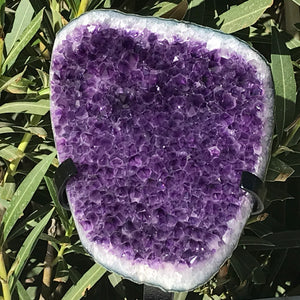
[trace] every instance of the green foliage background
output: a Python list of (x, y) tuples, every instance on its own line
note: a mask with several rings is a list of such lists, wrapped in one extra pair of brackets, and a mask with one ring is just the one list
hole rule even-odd
[(247, 42), (263, 54), (271, 65), (276, 93), (276, 123), (272, 153), (266, 180), (268, 191), (265, 201), (266, 211), (249, 219), (238, 246), (230, 260), (223, 266), (212, 281), (192, 292), (175, 294), (174, 299), (250, 299), (267, 297), (300, 295), (300, 120), (300, 31), (300, 0), (246, 0), (171, 0), (167, 1), (141, 0), (0, 0), (0, 90), (1, 94), (0, 109), (0, 234), (0, 265), (1, 299), (62, 299), (67, 300), (84, 299), (142, 299), (142, 287), (107, 271), (93, 261), (81, 246), (71, 216), (59, 206), (52, 177), (58, 164), (52, 135), (49, 113), (49, 69), (52, 48), (56, 33), (72, 19), (87, 10), (112, 8), (131, 13), (190, 21), (231, 33)]

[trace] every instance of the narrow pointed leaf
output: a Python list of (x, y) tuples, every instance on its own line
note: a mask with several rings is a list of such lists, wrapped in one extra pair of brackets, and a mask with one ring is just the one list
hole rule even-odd
[(1, 106), (0, 107), (0, 114), (3, 113), (21, 113), (21, 112), (30, 114), (41, 115), (45, 115), (49, 110), (49, 100), (45, 99), (43, 99), (33, 102), (24, 101), (16, 102), (6, 103)]
[(20, 73), (11, 78), (2, 76), (0, 78), (0, 83), (4, 82), (3, 83), (0, 87), (0, 92), (6, 89), (11, 85), (19, 81), (22, 77), (26, 69), (25, 69)]
[(217, 24), (223, 32), (232, 33), (247, 27), (255, 23), (262, 15), (266, 9), (272, 5), (273, 1), (271, 0), (249, 0), (239, 5), (232, 7), (227, 11), (220, 15)]
[(239, 247), (234, 252), (232, 256), (230, 261), (232, 266), (239, 278), (241, 282), (245, 280), (250, 276), (254, 269), (258, 268), (259, 264), (257, 260), (246, 250)]
[[(23, 220), (16, 225), (11, 232), (7, 240), (8, 243), (14, 239), (18, 237), (23, 234), (25, 234), (30, 230), (37, 225), (40, 219), (42, 218), (50, 211), (51, 207), (50, 205), (46, 205), (41, 208), (36, 209), (36, 210)], [(40, 238), (41, 240), (41, 235)]]
[(67, 292), (62, 299), (63, 300), (78, 300), (83, 298), (81, 297), (84, 297), (86, 291), (90, 289), (105, 273), (107, 271), (103, 267), (97, 264), (94, 264), (81, 278), (77, 283), (77, 284), (71, 287)]
[(274, 244), (276, 249), (298, 248), (300, 248), (300, 230), (293, 230), (291, 231), (287, 231), (277, 232), (267, 236), (264, 238)]
[(12, 145), (4, 144), (0, 144), (0, 157), (4, 158), (6, 160), (11, 162), (12, 161), (16, 159), (21, 158), (24, 156), (24, 153), (20, 150)]
[(140, 14), (145, 15), (152, 15), (158, 17), (160, 17), (167, 13), (168, 13), (173, 9), (177, 7), (180, 2), (183, 2), (180, 0), (174, 0), (172, 1), (164, 1), (160, 2), (155, 5), (150, 5), (146, 8), (139, 12)]
[(49, 213), (42, 219), (30, 233), (24, 242), (21, 248), (18, 253), (14, 264), (12, 265), (10, 273), (12, 273), (10, 277), (9, 286), (10, 284), (10, 290), (13, 291), (15, 287), (16, 283), (20, 276), (22, 271), (24, 268), (35, 246), (38, 241), (38, 238), (41, 233), (44, 229), (51, 217), (54, 210), (55, 209), (51, 209)]
[(253, 236), (242, 236), (239, 241), (239, 245), (251, 246), (252, 245), (260, 245), (272, 247), (275, 245), (267, 240)]
[(1, 244), (3, 244), (8, 236), (10, 232), (25, 208), (30, 201), (33, 196), (50, 165), (55, 157), (56, 153), (52, 153), (35, 166), (22, 182), (16, 191), (11, 201), (10, 205), (4, 214), (1, 226), (2, 232)]
[(296, 100), (296, 85), (295, 81), (293, 68), (291, 59), (289, 51), (284, 42), (279, 31), (274, 27), (272, 29), (272, 44), (271, 65), (276, 95), (275, 99), (276, 103), (276, 130), (280, 141), (281, 141), (283, 133), (284, 128), (288, 126), (293, 120)]
[(69, 273), (68, 266), (65, 260), (62, 258), (63, 259), (59, 260), (57, 265), (56, 270), (55, 276), (53, 280), (56, 282), (60, 282), (65, 283), (68, 281), (69, 277)]
[(23, 32), (19, 39), (15, 44), (11, 51), (9, 53), (2, 67), (3, 71), (7, 68), (9, 69), (13, 64), (20, 53), (34, 36), (36, 34), (40, 27), (42, 21), (43, 15), (43, 11), (45, 10), (41, 10), (33, 19)]
[(293, 2), (300, 6), (300, 0), (292, 0)]
[(20, 281), (18, 280), (16, 284), (18, 295), (20, 300), (32, 300), (30, 296), (29, 295)]
[(267, 181), (278, 181), (283, 182), (294, 173), (294, 169), (278, 158), (272, 157), (270, 161), (270, 162), (266, 178)]
[(166, 18), (170, 18), (174, 19), (181, 20), (183, 19), (187, 11), (188, 7), (188, 1), (186, 0), (182, 0), (179, 4), (168, 12), (162, 15), (161, 17)]
[(67, 213), (60, 204), (58, 200), (57, 194), (53, 179), (47, 176), (44, 177), (48, 190), (53, 202), (56, 209), (56, 211), (60, 219), (62, 224), (66, 231), (68, 229), (70, 225), (68, 220), (69, 218)]
[(194, 1), (190, 1), (187, 12), (185, 18), (185, 20), (199, 24), (203, 24), (203, 22), (205, 11), (205, 0), (192, 0)]
[(13, 25), (11, 32), (6, 35), (5, 40), (6, 52), (9, 53), (12, 48), (17, 41), (20, 37), (25, 28), (29, 25), (33, 15), (34, 11), (34, 10), (29, 0), (21, 0), (16, 10), (15, 17)]

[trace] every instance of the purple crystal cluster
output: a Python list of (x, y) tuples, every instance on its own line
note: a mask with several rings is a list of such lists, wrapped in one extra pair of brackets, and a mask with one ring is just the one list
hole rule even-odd
[(185, 42), (176, 37), (171, 41), (160, 39), (157, 35), (146, 30), (140, 32), (112, 29), (104, 25), (95, 25), (92, 31), (85, 26), (78, 26), (57, 48), (52, 61), (52, 116), (60, 162), (71, 156), (80, 172), (69, 186), (68, 190), (76, 218), (87, 234), (89, 240), (108, 248), (121, 257), (138, 262), (143, 261), (149, 265), (165, 262), (177, 263), (190, 266), (208, 258), (224, 243), (222, 238), (228, 227), (227, 222), (235, 218), (240, 206), (243, 193), (239, 187), (239, 183), (242, 170), (253, 171), (261, 151), (263, 96), (262, 85), (257, 78), (256, 69), (236, 54), (221, 57), (220, 50), (208, 51), (205, 43), (191, 40)]

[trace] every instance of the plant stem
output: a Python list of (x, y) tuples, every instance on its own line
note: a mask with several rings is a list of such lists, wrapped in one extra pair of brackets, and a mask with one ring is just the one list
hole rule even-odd
[(78, 11), (76, 17), (79, 17), (82, 13), (86, 12), (88, 4), (89, 4), (89, 0), (81, 0)]
[[(54, 251), (54, 247), (52, 245), (50, 241), (48, 241), (47, 249), (45, 259), (45, 267), (44, 267), (41, 293), (39, 299), (40, 300), (48, 300), (50, 299), (51, 291), (51, 284), (53, 268)], [(56, 222), (54, 218), (53, 217), (52, 222), (52, 223), (49, 229), (48, 230), (48, 234), (51, 236), (55, 237), (56, 233)]]
[[(17, 158), (11, 162), (8, 168), (4, 177), (4, 183), (5, 183), (9, 175), (14, 176), (15, 174), (21, 159), (22, 158)], [(18, 147), (18, 149), (24, 153), (33, 135), (32, 133), (25, 133)], [(41, 120), (41, 116), (39, 115), (33, 115), (32, 119), (29, 123), (29, 126), (36, 126), (39, 122)]]
[(3, 295), (3, 300), (11, 300), (11, 296), (9, 287), (8, 283), (8, 279), (3, 253), (1, 248), (0, 253), (0, 279), (2, 287)]

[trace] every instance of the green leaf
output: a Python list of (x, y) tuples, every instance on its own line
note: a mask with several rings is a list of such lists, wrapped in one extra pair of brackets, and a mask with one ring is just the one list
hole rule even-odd
[(43, 139), (45, 139), (47, 137), (47, 133), (45, 129), (43, 127), (33, 126), (32, 127), (28, 127), (26, 128), (30, 133), (39, 137)]
[(185, 18), (186, 22), (187, 21), (193, 22), (199, 24), (203, 24), (204, 17), (205, 11), (205, 0), (191, 0), (189, 4), (188, 9)]
[(276, 95), (275, 99), (276, 107), (276, 129), (279, 139), (279, 144), (282, 139), (284, 129), (292, 122), (294, 118), (296, 98), (296, 85), (295, 81), (293, 68), (291, 59), (289, 51), (284, 42), (279, 31), (273, 26), (272, 29), (272, 44), (271, 65)]
[(272, 251), (271, 262), (269, 265), (269, 275), (267, 283), (270, 284), (274, 281), (282, 266), (287, 256), (288, 250), (286, 249), (282, 249), (278, 250)]
[(105, 0), (103, 7), (106, 8), (111, 8), (112, 2), (111, 4), (112, 0)]
[(254, 270), (253, 275), (252, 282), (256, 284), (261, 284), (261, 285), (266, 283), (266, 277), (262, 267), (258, 267), (258, 268)]
[(284, 162), (290, 166), (294, 171), (291, 177), (300, 177), (300, 155), (297, 153), (290, 153), (290, 154), (283, 158)]
[(66, 0), (66, 4), (67, 3), (69, 8), (72, 10), (72, 13), (75, 17), (77, 14), (78, 10), (78, 6), (77, 6), (75, 1), (73, 0)]
[[(29, 86), (33, 84), (33, 82), (25, 78), (21, 78), (20, 80), (16, 81), (13, 82), (6, 87), (5, 90), (6, 91), (13, 94), (26, 94), (30, 92), (31, 92)], [(3, 75), (2, 75), (0, 77), (0, 85), (2, 86), (11, 78)]]
[(270, 226), (264, 222), (257, 222), (250, 224), (245, 227), (250, 230), (254, 233), (261, 238), (262, 238), (272, 233), (272, 230)]
[(234, 270), (238, 276), (241, 282), (245, 281), (252, 273), (252, 272), (260, 266), (258, 262), (247, 250), (243, 249), (239, 246), (233, 253), (232, 258), (231, 256), (230, 262)]
[(266, 181), (278, 181), (283, 182), (294, 173), (294, 169), (281, 160), (275, 157), (272, 157), (268, 168), (266, 179)]
[(34, 10), (29, 0), (21, 0), (16, 10), (15, 17), (13, 25), (11, 32), (6, 35), (5, 40), (6, 52), (9, 53), (11, 49), (12, 49), (14, 45), (20, 37), (26, 27), (29, 25), (34, 13)]
[(162, 17), (165, 14), (169, 12), (173, 9), (177, 7), (182, 0), (174, 0), (172, 1), (164, 1), (156, 3), (158, 2), (156, 1), (150, 1), (149, 5), (145, 8), (140, 11), (139, 14), (146, 15), (150, 15), (158, 17)]
[(60, 282), (65, 283), (68, 281), (69, 277), (69, 273), (68, 266), (66, 262), (62, 257), (58, 262), (56, 269), (56, 271), (55, 276), (53, 280), (56, 282)]
[(232, 6), (229, 10), (219, 15), (218, 19), (217, 24), (222, 31), (228, 33), (232, 33), (247, 27), (255, 23), (262, 15), (266, 9), (272, 5), (273, 0), (249, 0), (237, 6)]
[(37, 225), (41, 218), (45, 216), (51, 209), (51, 205), (44, 205), (43, 207), (39, 208), (33, 212), (28, 216), (16, 225), (11, 232), (7, 240), (8, 243), (14, 239), (18, 237), (23, 234), (27, 234), (27, 232)]
[(16, 258), (9, 272), (10, 276), (9, 278), (9, 282), (10, 290), (13, 291), (15, 287), (16, 283), (20, 276), (27, 262), (27, 261), (31, 254), (35, 246), (38, 241), (39, 236), (49, 221), (53, 213), (54, 209), (54, 208), (50, 210), (50, 211), (34, 228), (30, 233), (23, 243), (21, 248), (18, 253)]
[(85, 295), (86, 291), (90, 289), (106, 272), (106, 269), (105, 269), (101, 266), (97, 264), (94, 264), (81, 278), (76, 284), (69, 289), (62, 299), (63, 300), (80, 300)]
[(75, 284), (80, 280), (81, 276), (81, 275), (77, 269), (75, 268), (77, 267), (73, 267), (69, 265), (68, 266), (69, 270), (69, 274), (70, 280), (71, 280), (73, 284)]
[(39, 99), (41, 100), (33, 101), (22, 101), (6, 103), (1, 106), (0, 107), (0, 114), (5, 113), (23, 113), (39, 115), (44, 115), (49, 111), (50, 107), (50, 101), (47, 99)]
[(4, 144), (1, 143), (0, 146), (0, 157), (4, 158), (6, 160), (11, 162), (12, 161), (16, 159), (22, 158), (24, 155), (24, 153), (20, 150), (12, 145)]
[(3, 245), (13, 227), (21, 215), (37, 189), (42, 179), (52, 162), (56, 154), (57, 153), (52, 153), (35, 166), (22, 182), (16, 191), (11, 201), (10, 205), (4, 214), (1, 226), (1, 230), (2, 232), (0, 245)]
[(247, 246), (252, 245), (262, 245), (271, 247), (275, 245), (267, 240), (253, 236), (242, 236), (239, 241), (239, 245), (243, 245)]
[(5, 19), (5, 12), (6, 0), (0, 0), (0, 26), (2, 31), (3, 29), (3, 28), (5, 24), (4, 25), (5, 21), (4, 23)]
[(279, 182), (270, 182), (272, 183), (267, 183), (267, 190), (266, 201), (270, 202), (277, 201), (281, 201), (293, 199), (295, 198), (289, 194), (286, 190), (287, 188), (285, 183)]
[(162, 15), (160, 16), (163, 18), (169, 18), (173, 19), (182, 20), (184, 17), (187, 11), (188, 7), (188, 1), (186, 0), (182, 0), (179, 4), (169, 11)]
[(288, 231), (278, 232), (271, 234), (265, 237), (267, 240), (274, 244), (276, 249), (298, 248), (300, 248), (300, 230), (291, 230), (293, 231)]
[(20, 281), (19, 280), (16, 282), (16, 286), (18, 294), (20, 300), (32, 300), (32, 299), (27, 292)]
[(6, 181), (3, 186), (0, 186), (0, 198), (6, 200), (11, 200), (16, 188), (16, 185), (14, 177), (10, 175), (8, 175), (6, 179)]
[(42, 70), (38, 69), (35, 70), (38, 72), (39, 76), (40, 77), (43, 84), (43, 86), (44, 88), (48, 88), (49, 86), (49, 74), (48, 74)]
[(30, 131), (28, 130), (26, 130), (26, 128), (19, 126), (13, 126), (9, 127), (0, 127), (0, 134), (13, 133), (25, 133)]
[(67, 212), (63, 209), (58, 200), (57, 194), (53, 179), (47, 176), (44, 177), (49, 192), (55, 207), (58, 215), (65, 230), (68, 230), (71, 224), (69, 224), (69, 218)]
[(26, 69), (26, 67), (22, 72), (18, 74), (11, 78), (9, 77), (4, 76), (0, 76), (0, 84), (1, 84), (0, 88), (0, 92), (4, 90), (8, 91), (10, 86), (17, 83), (19, 81), (20, 81)]
[(293, 2), (300, 6), (300, 0), (292, 0)]
[(18, 41), (17, 41), (12, 49), (9, 53), (6, 59), (3, 64), (2, 68), (2, 72), (11, 67), (20, 53), (30, 41), (32, 39), (39, 29), (42, 21), (44, 9), (37, 14), (23, 32), (20, 37)]
[(173, 300), (185, 300), (188, 295), (188, 292), (174, 292), (174, 296)]

